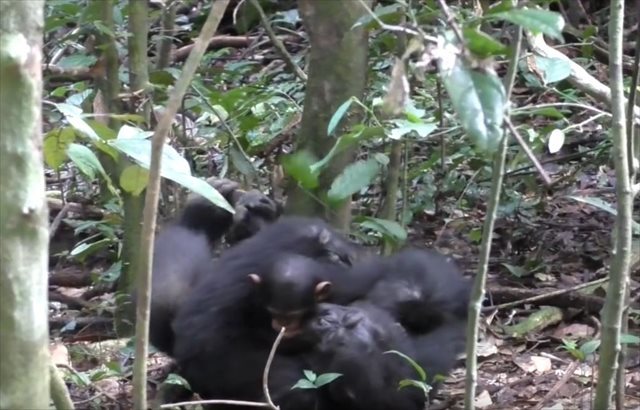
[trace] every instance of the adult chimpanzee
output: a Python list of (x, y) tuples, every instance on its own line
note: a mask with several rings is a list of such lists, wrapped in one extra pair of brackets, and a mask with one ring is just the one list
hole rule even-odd
[(329, 384), (319, 393), (320, 408), (336, 410), (391, 410), (395, 409), (412, 410), (424, 409), (425, 397), (421, 390), (413, 387), (399, 388), (399, 383), (405, 379), (416, 378), (416, 373), (407, 361), (399, 356), (385, 353), (390, 350), (396, 350), (413, 357), (416, 349), (405, 329), (399, 324), (385, 311), (367, 302), (357, 302), (349, 306), (330, 304), (319, 304), (318, 314), (305, 326), (305, 331), (316, 341), (313, 353), (308, 356), (312, 370), (318, 373), (340, 373), (340, 377)]
[(305, 331), (314, 342), (315, 349), (308, 359), (312, 369), (318, 373), (339, 373), (343, 375), (325, 387), (319, 398), (321, 409), (348, 410), (372, 409), (377, 410), (412, 409), (423, 409), (425, 400), (423, 392), (415, 387), (398, 388), (400, 380), (417, 378), (417, 374), (404, 359), (396, 355), (383, 353), (393, 349), (411, 357), (420, 365), (427, 375), (427, 382), (433, 387), (430, 396), (436, 391), (441, 376), (446, 376), (456, 363), (457, 357), (465, 348), (465, 320), (453, 318), (420, 335), (411, 335), (384, 310), (368, 302), (357, 302), (349, 306), (330, 304), (321, 304), (315, 317), (306, 324)]
[(235, 182), (225, 179), (211, 179), (207, 181), (222, 194), (236, 210), (235, 216), (200, 196), (191, 196), (183, 210), (176, 220), (165, 227), (157, 237), (154, 245), (150, 329), (150, 341), (156, 348), (171, 355), (173, 344), (173, 334), (171, 324), (178, 308), (187, 294), (197, 285), (198, 281), (211, 272), (213, 254), (211, 248), (226, 234), (228, 240), (231, 233), (235, 242), (249, 236), (276, 219), (279, 215), (281, 210), (279, 205), (258, 191), (241, 191)]

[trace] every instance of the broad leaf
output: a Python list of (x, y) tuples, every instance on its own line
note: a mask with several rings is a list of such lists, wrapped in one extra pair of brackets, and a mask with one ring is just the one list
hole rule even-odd
[(348, 198), (355, 193), (360, 191), (363, 188), (371, 184), (380, 171), (381, 167), (379, 163), (374, 159), (362, 161), (358, 161), (347, 166), (339, 176), (334, 180), (328, 193), (328, 196), (331, 201), (341, 201)]
[(503, 56), (508, 54), (508, 47), (499, 42), (489, 35), (475, 28), (465, 28), (463, 31), (463, 35), (466, 41), (466, 45), (468, 46), (472, 53), (481, 58), (486, 58), (494, 56)]
[(319, 171), (314, 171), (311, 166), (316, 162), (316, 158), (312, 154), (305, 150), (302, 150), (286, 156), (282, 158), (281, 162), (285, 173), (293, 178), (305, 189), (313, 189), (317, 187), (319, 183), (318, 181)]
[(67, 155), (83, 174), (87, 176), (91, 179), (95, 179), (97, 173), (104, 175), (106, 174), (101, 164), (95, 154), (90, 149), (83, 145), (73, 143), (68, 146)]
[(75, 131), (70, 127), (61, 128), (55, 129), (47, 133), (44, 139), (43, 146), (44, 158), (47, 165), (55, 170), (57, 170), (60, 166), (66, 162), (68, 158), (67, 153), (67, 148), (75, 139)]
[(363, 227), (374, 230), (384, 236), (393, 240), (397, 242), (404, 242), (407, 238), (407, 233), (405, 229), (397, 222), (384, 219), (370, 217), (366, 217), (361, 224)]
[(506, 102), (506, 94), (502, 83), (495, 73), (474, 69), (467, 64), (464, 59), (453, 51), (453, 47), (448, 47), (451, 51), (445, 56), (439, 60), (441, 76), (448, 93), (451, 98), (452, 104), (465, 130), (479, 150), (494, 154), (504, 133), (502, 127)]
[(513, 23), (521, 26), (526, 30), (530, 31), (536, 34), (541, 33), (562, 41), (562, 32), (565, 23), (563, 17), (558, 13), (546, 10), (527, 8), (517, 8), (504, 12), (492, 14), (486, 17), (497, 18), (509, 21)]
[(120, 176), (120, 185), (126, 192), (130, 193), (134, 196), (140, 195), (147, 186), (149, 178), (149, 171), (135, 164), (126, 167), (122, 172)]
[(332, 382), (338, 378), (342, 376), (342, 374), (336, 373), (326, 373), (318, 376), (314, 384), (318, 387), (321, 387)]

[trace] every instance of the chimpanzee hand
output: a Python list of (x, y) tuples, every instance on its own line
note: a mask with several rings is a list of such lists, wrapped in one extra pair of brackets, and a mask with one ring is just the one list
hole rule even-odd
[(276, 220), (282, 212), (282, 205), (257, 190), (245, 191), (239, 188), (239, 183), (228, 179), (220, 179), (216, 177), (211, 177), (207, 181), (210, 185), (220, 192), (234, 208), (235, 212), (233, 219), (233, 223), (226, 235), (227, 242), (234, 243), (252, 236), (265, 226)]
[(282, 208), (281, 204), (273, 200), (258, 190), (243, 191), (237, 190), (235, 196), (233, 204), (235, 211), (233, 224), (226, 236), (228, 242), (233, 243), (252, 236), (265, 226), (275, 221), (282, 214)]
[(239, 190), (239, 183), (225, 178), (212, 177), (207, 179), (207, 183), (208, 183), (230, 202), (232, 206), (234, 205), (233, 201), (233, 197), (236, 191)]

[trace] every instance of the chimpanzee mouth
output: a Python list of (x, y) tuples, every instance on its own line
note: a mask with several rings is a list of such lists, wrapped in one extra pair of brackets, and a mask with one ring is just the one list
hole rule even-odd
[(282, 326), (277, 320), (273, 319), (272, 322), (272, 327), (275, 331), (279, 332), (284, 327), (285, 331), (283, 337), (285, 339), (289, 339), (297, 336), (302, 333), (302, 328), (297, 324), (287, 326)]

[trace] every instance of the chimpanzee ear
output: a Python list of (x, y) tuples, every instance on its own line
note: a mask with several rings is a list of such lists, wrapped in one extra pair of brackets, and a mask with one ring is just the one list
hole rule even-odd
[(329, 296), (331, 289), (332, 285), (331, 282), (327, 281), (323, 281), (319, 283), (318, 283), (315, 288), (315, 298), (317, 302), (320, 302), (327, 299)]
[(328, 244), (331, 238), (331, 232), (327, 229), (323, 228), (318, 234), (318, 241), (321, 245), (325, 245)]
[(252, 283), (256, 285), (260, 285), (262, 281), (261, 277), (259, 275), (255, 274), (249, 274), (248, 276)]

